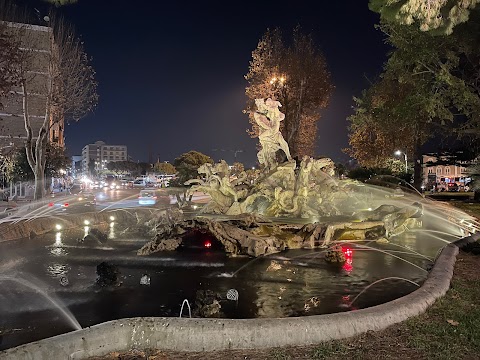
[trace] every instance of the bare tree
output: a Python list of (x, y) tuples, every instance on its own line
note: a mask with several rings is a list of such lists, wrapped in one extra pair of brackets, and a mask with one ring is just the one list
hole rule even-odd
[[(21, 49), (18, 66), (19, 86), (19, 91), (22, 95), (22, 105), (24, 125), (26, 134), (25, 146), (28, 163), (35, 176), (35, 187), (34, 198), (39, 199), (44, 196), (45, 188), (44, 180), (46, 159), (46, 150), (52, 129), (63, 127), (64, 122), (77, 121), (95, 108), (98, 98), (96, 88), (95, 73), (83, 48), (83, 43), (75, 34), (72, 28), (61, 18), (51, 14), (48, 31), (49, 35), (48, 50), (39, 50), (36, 44), (38, 37), (33, 26), (28, 24), (25, 19), (14, 14), (9, 17), (18, 22), (6, 24), (10, 27), (10, 34), (14, 36)], [(30, 111), (32, 102), (44, 106), (45, 112), (42, 122), (33, 126)], [(38, 71), (40, 63), (47, 64)]]
[(96, 91), (97, 85), (94, 77), (95, 73), (83, 48), (83, 43), (76, 37), (72, 27), (66, 24), (63, 19), (51, 17), (52, 21), (53, 38), (51, 42), (50, 56), (48, 68), (49, 77), (46, 92), (46, 114), (42, 125), (34, 142), (32, 128), (28, 114), (28, 93), (26, 87), (26, 82), (21, 82), (24, 96), (24, 112), (25, 128), (27, 135), (26, 146), (27, 160), (35, 175), (35, 199), (42, 198), (44, 187), (43, 183), (46, 157), (46, 147), (48, 142), (50, 129), (54, 126), (72, 120), (76, 122), (96, 107), (98, 96)]

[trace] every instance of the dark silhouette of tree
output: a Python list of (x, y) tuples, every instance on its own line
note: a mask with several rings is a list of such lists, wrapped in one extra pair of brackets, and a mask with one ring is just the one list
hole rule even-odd
[(213, 159), (206, 155), (202, 153), (195, 151), (190, 151), (183, 154), (174, 160), (174, 165), (177, 171), (177, 181), (179, 185), (183, 185), (187, 181), (191, 179), (197, 178), (199, 175), (197, 169), (202, 165), (206, 163), (214, 164)]
[(76, 3), (78, 1), (76, 0), (43, 0), (54, 5), (58, 7), (58, 6), (62, 6)]
[[(45, 174), (49, 177), (60, 177), (62, 174), (62, 170), (65, 170), (71, 166), (71, 160), (67, 154), (67, 149), (51, 144), (47, 144), (46, 153), (46, 159)], [(35, 179), (35, 176), (30, 166), (29, 166), (25, 151), (21, 149), (14, 154), (14, 165), (12, 169), (11, 181), (30, 181)]]

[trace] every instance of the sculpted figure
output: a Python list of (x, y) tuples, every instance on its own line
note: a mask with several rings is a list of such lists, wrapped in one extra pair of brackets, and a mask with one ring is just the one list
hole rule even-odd
[(275, 155), (276, 151), (281, 149), (286, 155), (289, 161), (292, 159), (290, 154), (288, 145), (280, 131), (280, 122), (285, 118), (285, 114), (281, 113), (278, 108), (282, 106), (280, 103), (271, 99), (263, 100), (265, 99), (256, 99), (255, 102), (258, 109), (254, 114), (254, 118), (260, 128), (259, 139), (262, 149), (258, 152), (257, 156), (260, 163), (261, 164), (271, 168), (276, 165), (276, 159)]

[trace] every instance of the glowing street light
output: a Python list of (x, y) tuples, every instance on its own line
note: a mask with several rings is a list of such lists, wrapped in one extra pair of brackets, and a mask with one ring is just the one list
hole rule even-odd
[(399, 150), (397, 150), (396, 152), (395, 150), (395, 155), (400, 156), (402, 154), (404, 155), (405, 165), (405, 173), (409, 172), (408, 171), (407, 159), (407, 155), (406, 152), (403, 152)]

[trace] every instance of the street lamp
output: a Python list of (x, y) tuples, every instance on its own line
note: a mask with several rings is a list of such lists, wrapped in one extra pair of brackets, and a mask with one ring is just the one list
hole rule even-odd
[(405, 165), (405, 173), (409, 172), (408, 171), (407, 159), (407, 155), (406, 152), (403, 152), (399, 150), (397, 150), (396, 152), (395, 150), (395, 155), (400, 156), (402, 154), (404, 155)]
[(278, 93), (281, 97), (285, 97), (286, 86), (286, 76), (282, 75), (277, 77), (275, 74), (270, 80), (269, 82), (272, 86), (273, 92), (272, 96), (275, 98), (275, 94)]

